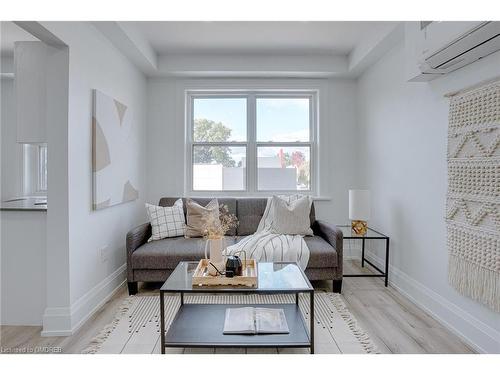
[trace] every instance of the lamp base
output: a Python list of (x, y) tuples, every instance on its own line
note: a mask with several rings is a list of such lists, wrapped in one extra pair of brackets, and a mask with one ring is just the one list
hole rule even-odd
[(352, 232), (353, 234), (362, 236), (366, 235), (367, 231), (367, 223), (366, 221), (358, 220), (352, 220), (351, 222), (351, 226)]

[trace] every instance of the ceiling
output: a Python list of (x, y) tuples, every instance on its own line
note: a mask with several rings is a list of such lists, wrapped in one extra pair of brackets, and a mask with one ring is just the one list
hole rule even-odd
[(206, 52), (217, 53), (265, 53), (269, 52), (287, 54), (306, 53), (346, 55), (365, 38), (397, 22), (372, 22), (358, 21), (342, 22), (338, 21), (320, 22), (305, 22), (301, 21), (285, 22), (221, 22), (191, 21), (155, 21), (151, 22), (125, 22), (150, 43), (157, 54), (162, 55), (172, 53), (202, 53)]
[(9, 21), (2, 21), (0, 31), (0, 52), (2, 56), (12, 56), (14, 49), (14, 42), (19, 41), (35, 41), (39, 40), (29, 33), (22, 29), (14, 23)]
[[(379, 21), (331, 21), (325, 22), (307, 21), (231, 21), (227, 22), (187, 21), (150, 21), (146, 22), (124, 21), (91, 22), (115, 47), (147, 76), (239, 77), (354, 77), (385, 53), (402, 34), (402, 23)], [(26, 41), (39, 40), (12, 22), (1, 22), (1, 56), (13, 56), (14, 41)], [(61, 43), (61, 39), (37, 21), (28, 22), (27, 30), (34, 29), (34, 34), (43, 39), (49, 35)]]

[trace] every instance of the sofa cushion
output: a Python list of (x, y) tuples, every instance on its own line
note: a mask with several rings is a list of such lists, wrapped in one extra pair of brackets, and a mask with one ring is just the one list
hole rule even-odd
[(244, 236), (252, 234), (256, 231), (265, 210), (267, 202), (267, 198), (245, 198), (243, 199), (238, 199), (237, 204), (237, 214), (239, 222), (239, 225), (237, 229), (237, 234), (240, 236)]
[(220, 226), (219, 211), (219, 204), (217, 198), (215, 198), (209, 202), (206, 206), (201, 205), (189, 198), (186, 201), (186, 223), (185, 236), (186, 238), (203, 237), (210, 224), (210, 228)]
[[(228, 207), (229, 213), (237, 215), (237, 211), (236, 204), (237, 206), (236, 198), (217, 198), (219, 204), (223, 204)], [(179, 197), (164, 197), (160, 199), (159, 204), (161, 206), (172, 206)], [(205, 206), (214, 198), (190, 198), (194, 201), (203, 206)], [(227, 236), (233, 236), (236, 234), (236, 230), (237, 229), (233, 228), (228, 231)], [(186, 198), (182, 198), (184, 206), (184, 214), (186, 214)]]
[(292, 235), (304, 235), (313, 236), (313, 231), (311, 228), (310, 215), (312, 200), (311, 196), (303, 196), (299, 197), (291, 196), (284, 199), (278, 196), (273, 196), (271, 199), (271, 216), (273, 219), (271, 226), (276, 233)]
[[(174, 269), (180, 261), (198, 261), (204, 257), (205, 245), (205, 240), (201, 238), (193, 238), (175, 237), (146, 243), (133, 252), (131, 256), (131, 261), (133, 269)], [(230, 237), (225, 239), (228, 246), (234, 243), (234, 239)]]
[[(267, 202), (267, 198), (239, 198), (237, 201), (237, 216), (239, 221), (239, 225), (236, 231), (237, 235), (244, 236), (255, 233), (266, 208)], [(315, 222), (315, 211), (314, 202), (311, 205), (310, 217), (311, 225)]]
[[(310, 252), (310, 256), (307, 268), (332, 268), (337, 266), (337, 254), (334, 248), (326, 241), (322, 237), (318, 236), (305, 236), (304, 239), (307, 245)], [(240, 241), (247, 236), (235, 236), (235, 243)]]
[(146, 203), (145, 206), (150, 221), (152, 234), (148, 241), (159, 240), (165, 238), (181, 236), (185, 235), (185, 228), (186, 226), (183, 211), (183, 203), (181, 199), (178, 199), (172, 207), (157, 206)]

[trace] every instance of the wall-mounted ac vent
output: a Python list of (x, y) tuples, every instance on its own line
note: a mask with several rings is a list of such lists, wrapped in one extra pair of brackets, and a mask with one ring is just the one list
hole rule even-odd
[(500, 22), (430, 22), (422, 31), (424, 40), (419, 67), (422, 73), (433, 74), (445, 74), (460, 68), (499, 50), (500, 50)]

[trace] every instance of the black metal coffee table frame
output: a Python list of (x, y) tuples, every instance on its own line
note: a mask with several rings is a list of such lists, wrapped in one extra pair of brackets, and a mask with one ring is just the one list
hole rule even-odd
[[(165, 354), (165, 347), (203, 348), (210, 347), (254, 348), (266, 348), (270, 347), (285, 348), (309, 348), (312, 355), (314, 351), (314, 289), (304, 273), (296, 263), (285, 262), (263, 263), (258, 264), (259, 275), (271, 267), (284, 269), (287, 265), (293, 265), (291, 269), (297, 278), (302, 277), (297, 286), (273, 285), (273, 281), (261, 282), (257, 288), (237, 287), (203, 287), (191, 286), (191, 279), (192, 273), (188, 269), (194, 270), (197, 262), (180, 262), (169, 278), (160, 289), (160, 327), (161, 353)], [(200, 294), (200, 293), (223, 294), (295, 294), (295, 303), (266, 305), (262, 304), (246, 304), (240, 306), (257, 306), (283, 308), (286, 316), (290, 334), (245, 335), (222, 335), (225, 308), (239, 306), (234, 304), (185, 304), (184, 294)], [(164, 293), (178, 293), (180, 298), (180, 306), (167, 332), (165, 332), (165, 310)], [(299, 297), (300, 293), (309, 294), (310, 311), (309, 316), (309, 329), (299, 307)], [(259, 278), (264, 280), (265, 275)]]

